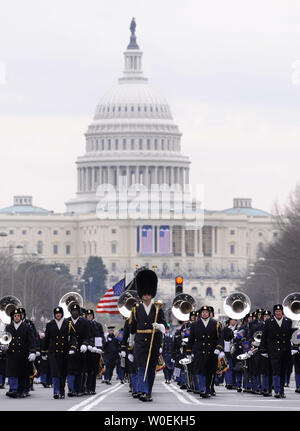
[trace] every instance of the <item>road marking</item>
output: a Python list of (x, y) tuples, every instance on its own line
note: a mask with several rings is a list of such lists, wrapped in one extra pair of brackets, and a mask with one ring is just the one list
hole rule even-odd
[[(179, 395), (178, 398), (183, 398), (183, 394), (193, 402), (194, 404), (211, 406), (218, 407), (236, 407), (240, 408), (242, 405), (242, 408), (258, 408), (263, 409), (267, 406), (263, 404), (259, 405), (249, 404), (251, 405), (241, 404), (228, 404), (211, 402), (210, 400), (211, 398), (207, 399), (207, 402), (202, 402), (198, 400), (188, 393), (184, 391), (182, 393), (180, 389), (179, 389), (173, 384), (169, 385), (169, 386), (165, 384), (165, 385), (172, 393), (173, 391), (177, 397), (176, 393), (177, 391)], [(279, 410), (281, 409), (296, 410), (300, 410), (300, 407), (299, 407), (276, 405), (276, 400), (272, 399), (267, 399), (269, 400), (264, 400), (264, 402), (272, 402), (275, 404), (272, 406), (268, 406), (268, 408)], [(170, 386), (172, 386), (175, 390), (171, 390)], [(191, 404), (189, 402), (185, 401), (185, 403)]]
[(165, 384), (166, 388), (178, 398), (179, 400), (180, 401), (185, 404), (192, 404), (189, 401), (184, 398), (182, 394), (177, 392), (177, 390), (171, 388), (170, 386), (174, 386), (172, 384), (170, 385)]
[(74, 411), (79, 409), (87, 404), (91, 403), (94, 400), (96, 400), (104, 394), (110, 392), (117, 387), (121, 387), (121, 383), (116, 384), (118, 385), (112, 387), (112, 388), (105, 389), (105, 390), (93, 396), (88, 398), (77, 404), (76, 404), (69, 409), (67, 410), (70, 411)]
[(90, 410), (102, 401), (108, 396), (120, 389), (122, 386), (123, 388), (122, 384), (119, 383), (112, 389), (104, 395), (101, 394), (101, 396), (93, 402), (92, 402), (82, 409), (82, 411), (88, 411)]
[(181, 389), (177, 388), (177, 386), (173, 384), (170, 385), (179, 393), (183, 395), (183, 394), (192, 401), (192, 403), (201, 405), (205, 405), (205, 403), (200, 401), (193, 396), (189, 393), (184, 390), (182, 391)]

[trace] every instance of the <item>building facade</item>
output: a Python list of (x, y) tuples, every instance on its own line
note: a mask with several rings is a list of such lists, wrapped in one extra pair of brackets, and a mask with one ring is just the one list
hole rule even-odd
[[(34, 253), (42, 257), (46, 263), (62, 263), (69, 266), (71, 273), (76, 275), (79, 268), (84, 268), (89, 256), (101, 256), (108, 270), (108, 284), (112, 283), (125, 273), (130, 276), (138, 266), (156, 267), (160, 282), (160, 296), (174, 297), (174, 277), (180, 274), (184, 276), (184, 291), (196, 295), (202, 303), (209, 303), (222, 313), (221, 304), (224, 297), (235, 289), (246, 272), (249, 264), (254, 262), (265, 247), (277, 234), (271, 215), (264, 211), (252, 207), (252, 199), (234, 198), (232, 207), (223, 211), (203, 210), (202, 223), (190, 228), (183, 219), (174, 216), (174, 207), (167, 216), (156, 210), (150, 216), (139, 208), (134, 217), (118, 213), (116, 217), (104, 217), (99, 215), (99, 202), (107, 190), (111, 191), (130, 190), (137, 185), (143, 187), (137, 190), (142, 196), (141, 202), (147, 202), (149, 197), (143, 193), (158, 187), (160, 191), (159, 198), (155, 203), (159, 205), (164, 204), (164, 188), (185, 192), (189, 185), (190, 159), (181, 153), (181, 134), (173, 119), (169, 105), (161, 94), (150, 86), (142, 71), (142, 53), (136, 41), (135, 30), (131, 30), (130, 42), (124, 53), (124, 72), (117, 84), (100, 99), (94, 117), (85, 134), (85, 154), (77, 158), (77, 188), (75, 197), (66, 202), (66, 213), (60, 214), (34, 206), (31, 196), (15, 196), (13, 205), (0, 211), (0, 249), (23, 256)], [(108, 205), (115, 196), (110, 194)], [(115, 205), (120, 206), (119, 194)], [(194, 210), (197, 218), (197, 204)], [(16, 246), (22, 246), (17, 252)]]

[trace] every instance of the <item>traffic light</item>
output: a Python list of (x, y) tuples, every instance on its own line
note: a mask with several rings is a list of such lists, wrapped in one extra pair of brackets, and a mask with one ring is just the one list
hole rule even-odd
[(83, 268), (79, 267), (77, 269), (77, 274), (80, 275), (81, 275), (82, 269)]
[(181, 276), (177, 276), (175, 279), (175, 295), (180, 294), (178, 293), (183, 293), (183, 277)]

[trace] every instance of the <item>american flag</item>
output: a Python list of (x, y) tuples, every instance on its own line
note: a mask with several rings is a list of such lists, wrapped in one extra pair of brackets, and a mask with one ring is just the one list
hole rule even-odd
[(119, 296), (126, 290), (125, 276), (120, 280), (111, 288), (107, 290), (107, 291), (104, 295), (99, 301), (97, 305), (97, 307), (95, 311), (98, 313), (119, 314), (118, 306), (118, 302)]

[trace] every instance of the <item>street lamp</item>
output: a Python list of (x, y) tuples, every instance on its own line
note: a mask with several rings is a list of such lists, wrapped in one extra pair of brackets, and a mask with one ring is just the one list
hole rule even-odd
[(91, 302), (91, 285), (93, 281), (93, 277), (89, 277), (88, 279), (89, 283), (89, 299)]
[(26, 311), (27, 295), (27, 275), (31, 268), (40, 264), (40, 260), (42, 260), (41, 256), (38, 260), (39, 260), (39, 262), (35, 262), (28, 267), (25, 272), (24, 281), (24, 286), (23, 297), (24, 307)]

